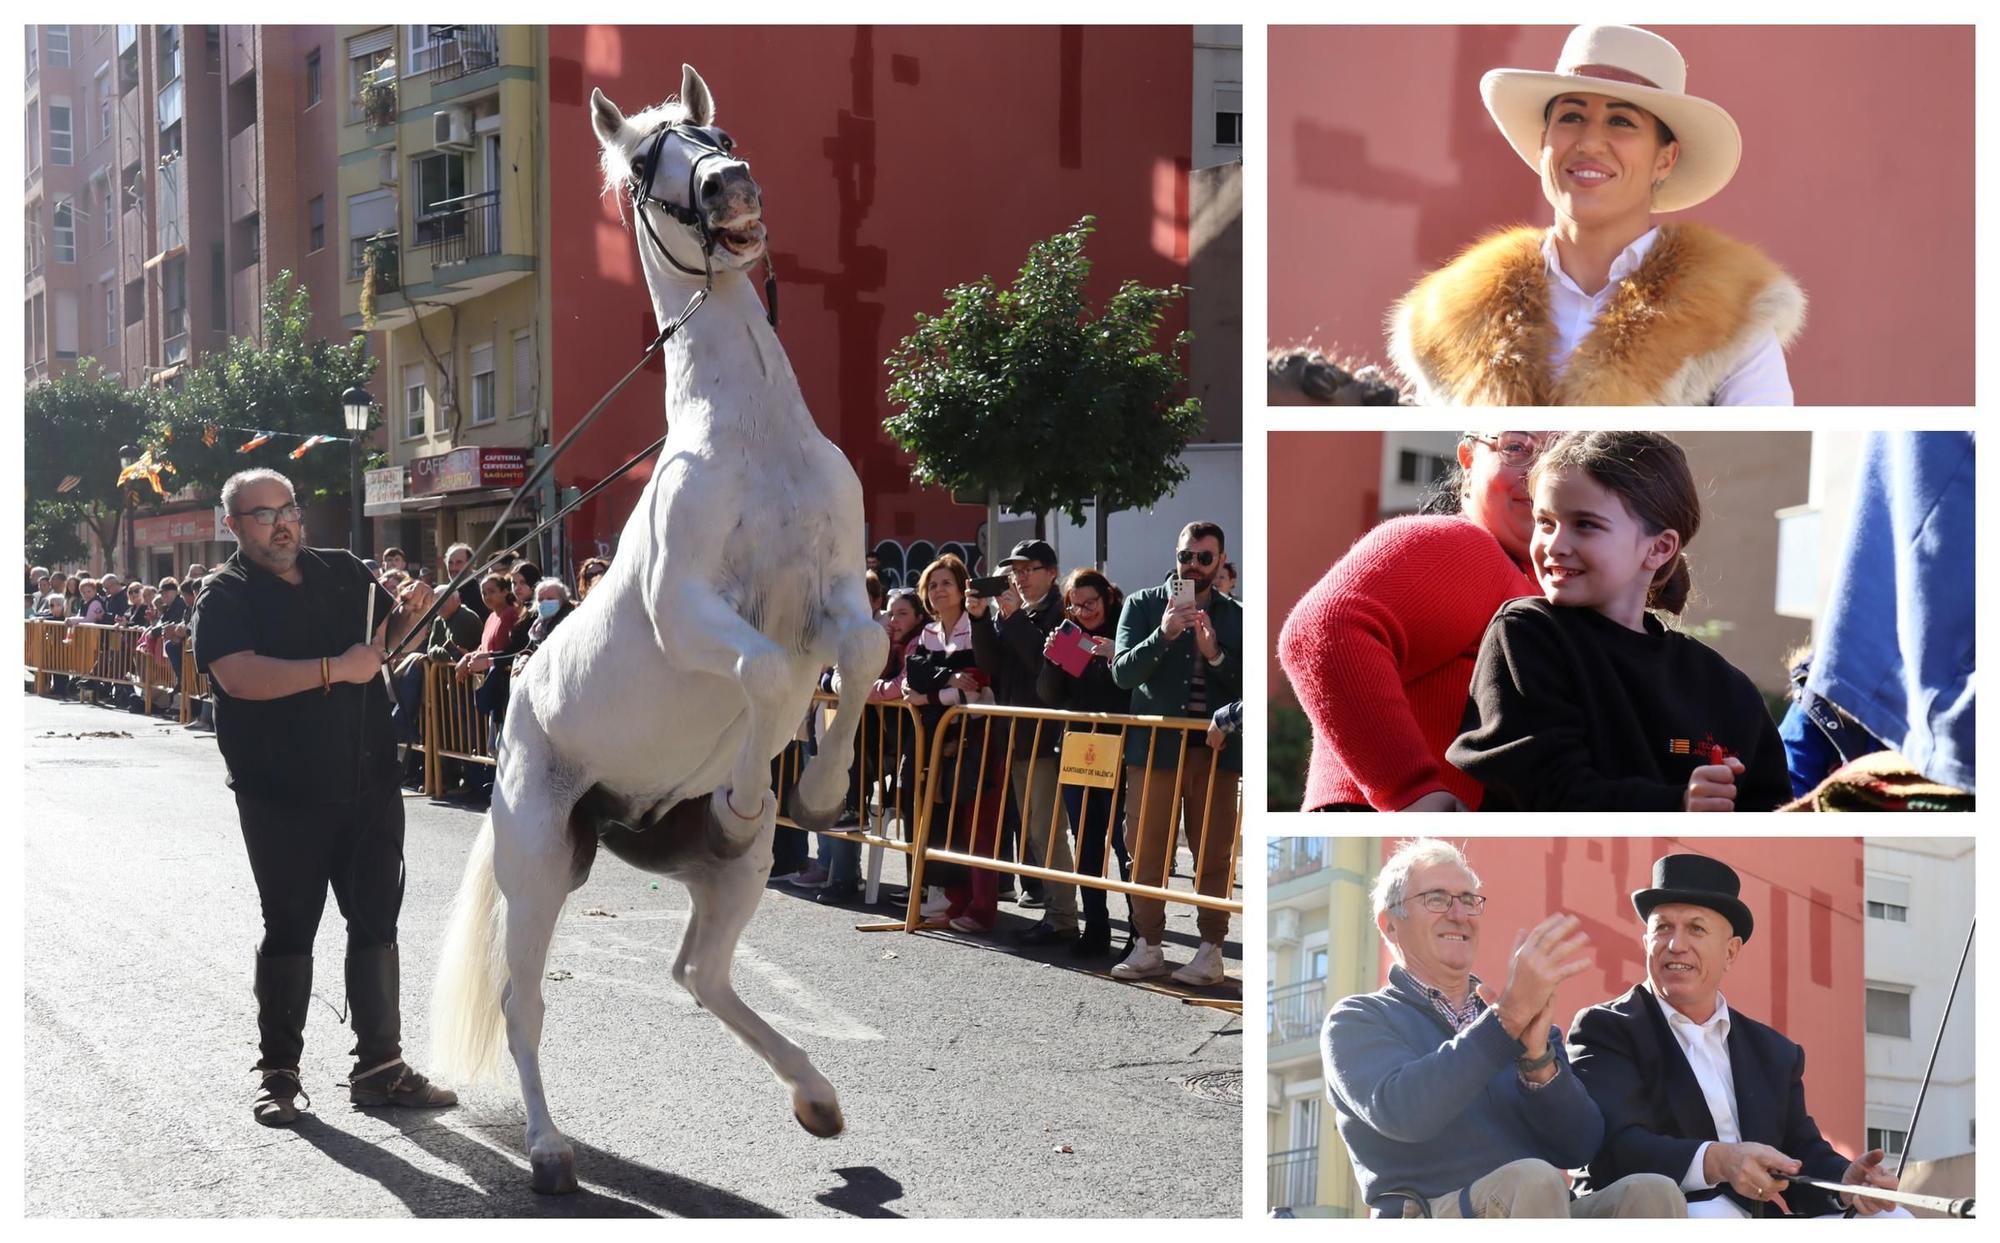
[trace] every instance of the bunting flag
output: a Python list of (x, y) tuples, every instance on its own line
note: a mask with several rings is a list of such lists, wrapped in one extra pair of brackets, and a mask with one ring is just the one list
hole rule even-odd
[(260, 431), (250, 440), (239, 447), (237, 451), (239, 454), (251, 452), (268, 442), (272, 437), (273, 433)]
[(162, 499), (170, 494), (161, 477), (163, 473), (177, 473), (172, 464), (164, 459), (155, 462), (152, 449), (148, 449), (141, 457), (123, 469), (117, 479), (117, 484), (122, 485), (137, 479), (144, 478)]
[(205, 425), (201, 436), (204, 446), (212, 447), (216, 444), (219, 437), (219, 428), (215, 425)]
[(63, 476), (56, 489), (57, 494), (66, 493), (80, 485), (82, 481), (82, 476), (72, 474)]
[(288, 454), (293, 459), (300, 459), (311, 449), (321, 444), (333, 441), (334, 437), (327, 435), (314, 435), (309, 437)]

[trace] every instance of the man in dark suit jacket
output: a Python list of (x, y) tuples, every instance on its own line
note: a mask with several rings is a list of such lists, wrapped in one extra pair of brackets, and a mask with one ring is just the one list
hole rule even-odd
[[(1588, 1167), (1586, 1185), (1598, 1188), (1634, 1173), (1655, 1172), (1677, 1180), (1688, 1196), (1690, 1216), (1838, 1215), (1849, 1197), (1786, 1181), (1789, 1175), (1892, 1189), (1898, 1181), (1880, 1167), (1881, 1149), (1850, 1162), (1824, 1138), (1807, 1111), (1803, 1085), (1804, 1049), (1779, 1032), (1730, 1009), (1718, 986), (1753, 930), (1752, 915), (1739, 898), (1739, 878), (1726, 864), (1700, 855), (1669, 855), (1655, 862), (1653, 887), (1633, 894), (1634, 905), (1644, 922), (1648, 979), (1618, 998), (1580, 1012), (1570, 1034), (1570, 1055), (1576, 1074), (1605, 1117), (1605, 1142)], [(1854, 1206), (1865, 1215), (1891, 1209), (1884, 1202), (1859, 1199)]]

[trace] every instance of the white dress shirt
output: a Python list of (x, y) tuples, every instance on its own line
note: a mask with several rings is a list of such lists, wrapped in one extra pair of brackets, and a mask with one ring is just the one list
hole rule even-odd
[[(1553, 230), (1546, 232), (1543, 247), (1550, 288), (1550, 309), (1556, 340), (1550, 363), (1559, 378), (1578, 344), (1585, 338), (1617, 290), (1621, 280), (1637, 271), (1660, 235), (1657, 227), (1646, 232), (1622, 251), (1611, 266), (1606, 284), (1596, 295), (1585, 294), (1562, 268)], [(1766, 331), (1762, 344), (1748, 354), (1714, 394), (1712, 405), (1793, 406), (1794, 402), (1783, 353), (1775, 332)]]
[[(1670, 1029), (1683, 1051), (1700, 1087), (1715, 1126), (1717, 1142), (1740, 1142), (1741, 1134), (1735, 1108), (1733, 1074), (1727, 1044), (1730, 1016), (1725, 999), (1718, 993), (1716, 1009), (1706, 1023), (1697, 1023), (1662, 1001)], [(1747, 1211), (1726, 1196), (1719, 1195), (1707, 1201), (1689, 1204), (1690, 1214), (1711, 1217), (1721, 1216), (1748, 1217)], [(1703, 1165), (1710, 1142), (1701, 1143), (1680, 1182), (1683, 1190), (1701, 1191), (1717, 1184), (1703, 1177)]]

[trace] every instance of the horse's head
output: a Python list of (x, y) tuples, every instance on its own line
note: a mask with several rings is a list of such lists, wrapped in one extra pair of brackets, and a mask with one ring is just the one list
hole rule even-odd
[(607, 188), (625, 193), (674, 266), (699, 275), (709, 268), (744, 269), (765, 256), (766, 232), (761, 219), (761, 190), (750, 174), (748, 164), (733, 155), (733, 139), (714, 125), (715, 103), (704, 81), (692, 67), (684, 65), (680, 97), (627, 118), (601, 90), (592, 90), (592, 124), (601, 146)]

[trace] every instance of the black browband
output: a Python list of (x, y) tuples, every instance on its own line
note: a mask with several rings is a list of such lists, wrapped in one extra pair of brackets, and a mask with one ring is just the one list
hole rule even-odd
[[(723, 130), (681, 122), (657, 126), (626, 186), (636, 214), (657, 251), (672, 266), (685, 274), (702, 277), (709, 289), (713, 284), (713, 251), (717, 243), (704, 215), (697, 206), (699, 178), (704, 164), (713, 159), (730, 159), (734, 143)], [(675, 203), (655, 195), (652, 184), (658, 168), (661, 147), (671, 134), (702, 150), (690, 165), (686, 204)], [(667, 248), (655, 230), (645, 207), (655, 205), (676, 221), (694, 231), (699, 236), (704, 266), (699, 270), (683, 264)], [(777, 286), (768, 241), (765, 254), (767, 318), (773, 330), (778, 324)]]

